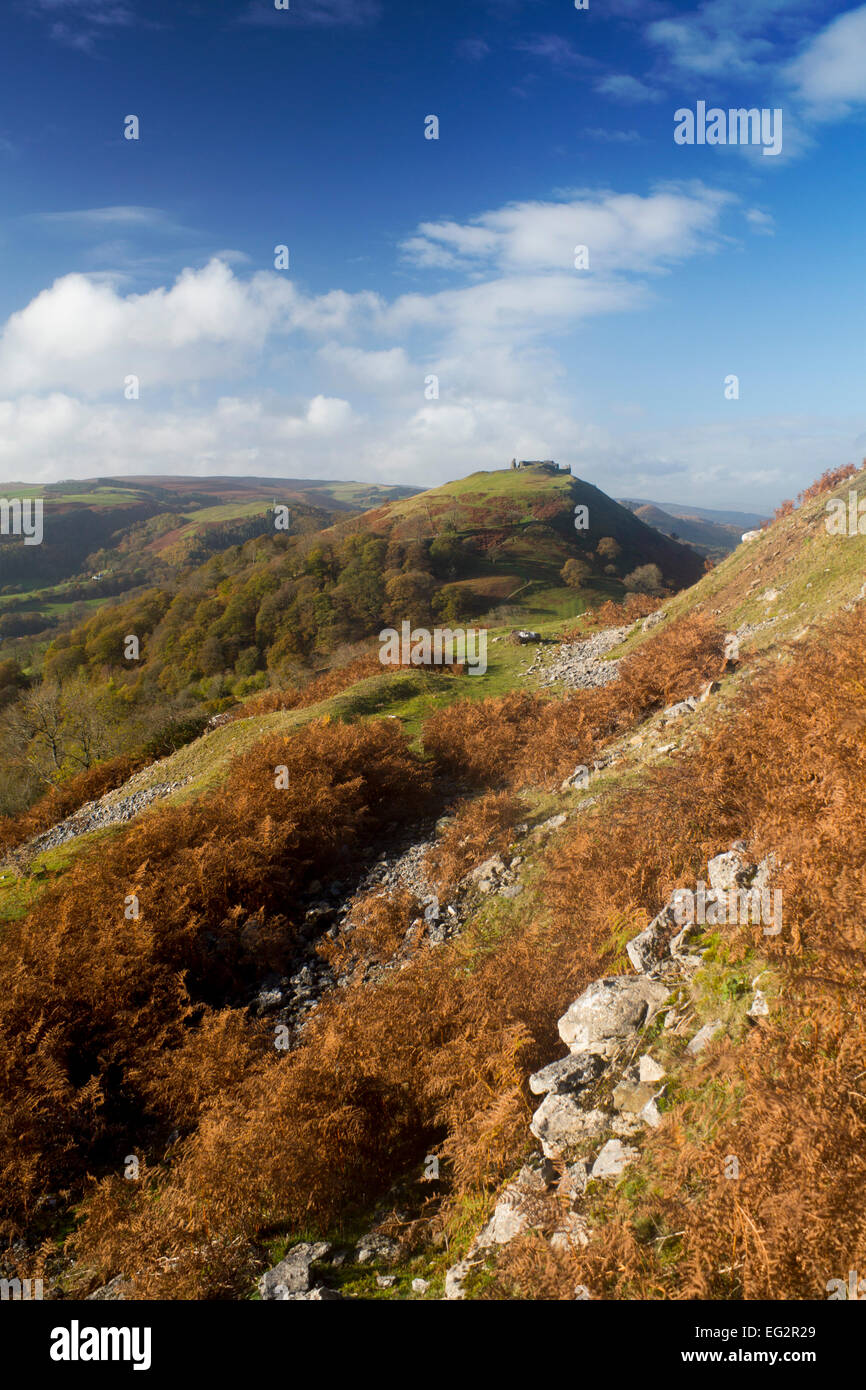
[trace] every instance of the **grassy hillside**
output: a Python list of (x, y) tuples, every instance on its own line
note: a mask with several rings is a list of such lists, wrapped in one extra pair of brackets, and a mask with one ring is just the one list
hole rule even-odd
[[(561, 1053), (555, 1020), (594, 978), (633, 971), (623, 949), (678, 885), (699, 879), (709, 858), (742, 840), (756, 856), (773, 853), (783, 873), (785, 931), (776, 939), (724, 925), (696, 937), (700, 965), (678, 984), (670, 1029), (648, 1029), (639, 1040), (667, 1072), (658, 1127), (630, 1129), (631, 1164), (615, 1182), (589, 1182), (576, 1207), (550, 1185), (526, 1230), (474, 1263), (463, 1293), (472, 1298), (573, 1298), (576, 1284), (596, 1298), (821, 1297), (828, 1274), (859, 1266), (864, 1124), (856, 1077), (862, 1070), (866, 931), (862, 911), (862, 680), (866, 536), (829, 534), (827, 502), (866, 485), (864, 473), (824, 484), (687, 589), (667, 599), (655, 625), (636, 625), (609, 659), (623, 658), (618, 680), (563, 696), (538, 686), (544, 668), (493, 630), (486, 676), (377, 671), (283, 709), (254, 704), (110, 794), (182, 781), (179, 791), (134, 820), (50, 851), (0, 882), (0, 1048), (9, 1073), (28, 1075), (28, 1094), (0, 1092), (10, 1146), (0, 1149), (7, 1230), (25, 1238), (27, 1260), (68, 1293), (120, 1278), (127, 1298), (251, 1297), (259, 1274), (303, 1237), (350, 1244), (372, 1225), (397, 1239), (393, 1282), (377, 1284), (389, 1263), (346, 1260), (321, 1276), (351, 1298), (442, 1297), (445, 1280), (533, 1149), (528, 1075)], [(288, 1053), (274, 1049), (272, 1020), (251, 1007), (262, 982), (328, 960), (343, 987), (324, 994)], [(357, 888), (362, 871), (414, 826), (439, 911), (453, 905), (459, 929), (431, 948), (418, 879), (389, 878), (374, 892)], [(510, 891), (481, 890), (471, 872), (498, 853)], [(561, 785), (576, 764), (598, 767), (587, 797)], [(716, 1043), (698, 1059), (685, 1046), (702, 1023), (717, 1025)], [(129, 1184), (115, 1163), (117, 1152), (141, 1154), (145, 1180)], [(142, 921), (124, 922), (115, 898), (131, 891), (142, 901)], [(476, 505), (477, 485), (444, 493), (455, 512)], [(501, 490), (537, 525), (527, 491), (508, 481)], [(716, 679), (692, 715), (665, 712)], [(395, 527), (417, 522), (417, 504), (399, 501)], [(758, 979), (769, 1007), (757, 1021), (748, 1014)], [(551, 1241), (569, 1211), (580, 1241)], [(724, 1181), (724, 1161), (739, 1155), (739, 1184)], [(441, 1165), (434, 1185), (421, 1179), (431, 1153)], [(543, 636), (562, 636), (562, 619), (549, 614)], [(327, 907), (335, 899), (348, 907), (348, 927)], [(571, 481), (553, 518), (573, 507)], [(62, 1226), (72, 1209), (77, 1223), (70, 1242)], [(588, 610), (569, 626), (593, 631)]]
[[(258, 532), (249, 525), (259, 520), (261, 532), (269, 529), (268, 509), (275, 502), (294, 507), (300, 516), (317, 516), (320, 528), (339, 512), (355, 512), (416, 490), (406, 487), (284, 478), (232, 478), (133, 476), (34, 485), (15, 482), (0, 482), (0, 497), (43, 500), (46, 534), (42, 546), (25, 547), (14, 539), (0, 539), (0, 592), (22, 593), (87, 576), (82, 572), (88, 557), (94, 557), (89, 569), (119, 569), (110, 552), (127, 543), (146, 551), (170, 551), (172, 563), (180, 563)], [(160, 520), (174, 517), (178, 520), (167, 541)], [(156, 523), (149, 533), (140, 534), (149, 520)]]
[[(558, 569), (569, 555), (593, 550), (604, 536), (615, 540), (626, 556), (618, 567), (620, 572), (647, 563), (657, 563), (674, 587), (692, 581), (701, 570), (685, 548), (665, 540), (594, 485), (565, 473), (549, 473), (539, 467), (477, 473), (367, 514), (362, 524), (369, 529), (386, 531), (397, 539), (433, 538), (446, 528), (460, 535), (478, 536), (503, 565), (512, 554), (516, 560), (548, 567), (549, 578), (555, 581)], [(575, 508), (585, 506), (589, 515), (586, 530), (575, 529)]]

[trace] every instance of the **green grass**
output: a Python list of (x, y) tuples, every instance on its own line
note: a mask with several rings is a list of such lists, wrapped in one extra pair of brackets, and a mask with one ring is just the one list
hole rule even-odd
[(44, 499), (46, 510), (75, 503), (96, 507), (106, 507), (111, 508), (125, 506), (145, 500), (145, 495), (136, 489), (98, 488), (90, 492), (70, 492), (66, 493), (53, 491), (49, 485), (39, 486), (11, 482), (0, 484), (0, 496), (9, 498), (34, 499)]
[(79, 842), (70, 842), (69, 846), (65, 845), (45, 852), (34, 859), (24, 873), (19, 873), (10, 867), (0, 870), (0, 921), (16, 920), (25, 917), (39, 897), (63, 876), (71, 864), (76, 852), (72, 846)]

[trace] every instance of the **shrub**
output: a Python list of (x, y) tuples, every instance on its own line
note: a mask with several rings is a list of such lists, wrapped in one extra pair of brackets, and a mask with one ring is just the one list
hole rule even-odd
[(628, 574), (623, 581), (626, 588), (637, 592), (653, 594), (657, 593), (663, 588), (664, 582), (661, 568), (656, 564), (647, 564), (638, 567)]
[(207, 728), (210, 719), (207, 714), (186, 716), (169, 722), (146, 742), (142, 751), (145, 758), (149, 760), (157, 760), (168, 756), (200, 737)]

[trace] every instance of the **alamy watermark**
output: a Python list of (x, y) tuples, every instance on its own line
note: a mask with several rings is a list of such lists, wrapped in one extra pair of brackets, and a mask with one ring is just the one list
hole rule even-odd
[(825, 518), (825, 527), (828, 534), (836, 536), (849, 536), (866, 535), (866, 498), (861, 499), (857, 491), (850, 488), (847, 503), (841, 498), (832, 498), (827, 500), (825, 507), (827, 514)]
[(69, 1326), (57, 1326), (51, 1330), (50, 1360), (57, 1362), (83, 1361), (131, 1363), (134, 1371), (150, 1369), (152, 1358), (152, 1328), (136, 1326), (81, 1326), (79, 1320), (73, 1318)]
[(43, 1278), (22, 1280), (18, 1278), (8, 1279), (3, 1277), (0, 1281), (0, 1301), (42, 1301), (44, 1296)]
[(850, 1269), (847, 1281), (839, 1278), (829, 1280), (825, 1287), (830, 1301), (853, 1300), (860, 1301), (866, 1299), (866, 1279), (859, 1278), (857, 1269)]
[(42, 543), (44, 534), (44, 499), (12, 499), (0, 498), (0, 536), (22, 536), (26, 545), (38, 545)]
[(696, 103), (696, 109), (680, 108), (674, 112), (674, 142), (680, 145), (747, 145), (761, 145), (763, 155), (775, 156), (781, 153), (783, 136), (783, 112), (781, 108), (734, 108), (727, 110), (715, 107), (707, 108), (707, 103), (702, 100)]
[(673, 893), (673, 910), (675, 919), (680, 928), (696, 924), (706, 925), (743, 925), (763, 923), (765, 936), (776, 936), (782, 932), (782, 891), (755, 887), (730, 890), (708, 889), (704, 882), (698, 880), (697, 891), (678, 889)]
[(379, 634), (380, 646), (379, 659), (382, 664), (399, 666), (460, 665), (465, 666), (469, 675), (484, 675), (487, 669), (487, 629), (418, 628), (413, 630), (410, 621), (403, 620), (399, 634), (394, 628), (383, 629)]

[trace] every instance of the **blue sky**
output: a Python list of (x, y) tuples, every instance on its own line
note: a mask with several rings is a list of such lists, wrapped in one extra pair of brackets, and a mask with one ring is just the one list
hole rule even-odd
[[(568, 0), (292, 0), (288, 12), (265, 0), (6, 0), (0, 23), (0, 477), (26, 481), (140, 472), (361, 478), (430, 485), (521, 456), (557, 458), (613, 494), (767, 509), (830, 467), (866, 454), (863, 151), (866, 132), (866, 8), (795, 0), (707, 0), (699, 5), (593, 0), (581, 11)], [(783, 111), (782, 153), (766, 156), (759, 146), (676, 144), (674, 111), (706, 105)], [(289, 246), (290, 269), (275, 269), (274, 248)], [(140, 139), (124, 139), (126, 116), (139, 117)], [(424, 139), (427, 116), (439, 117), (439, 140)], [(575, 268), (574, 246), (588, 246), (589, 266)], [(725, 398), (725, 379), (739, 377), (739, 399)], [(139, 399), (125, 398), (128, 377), (139, 378)]]

